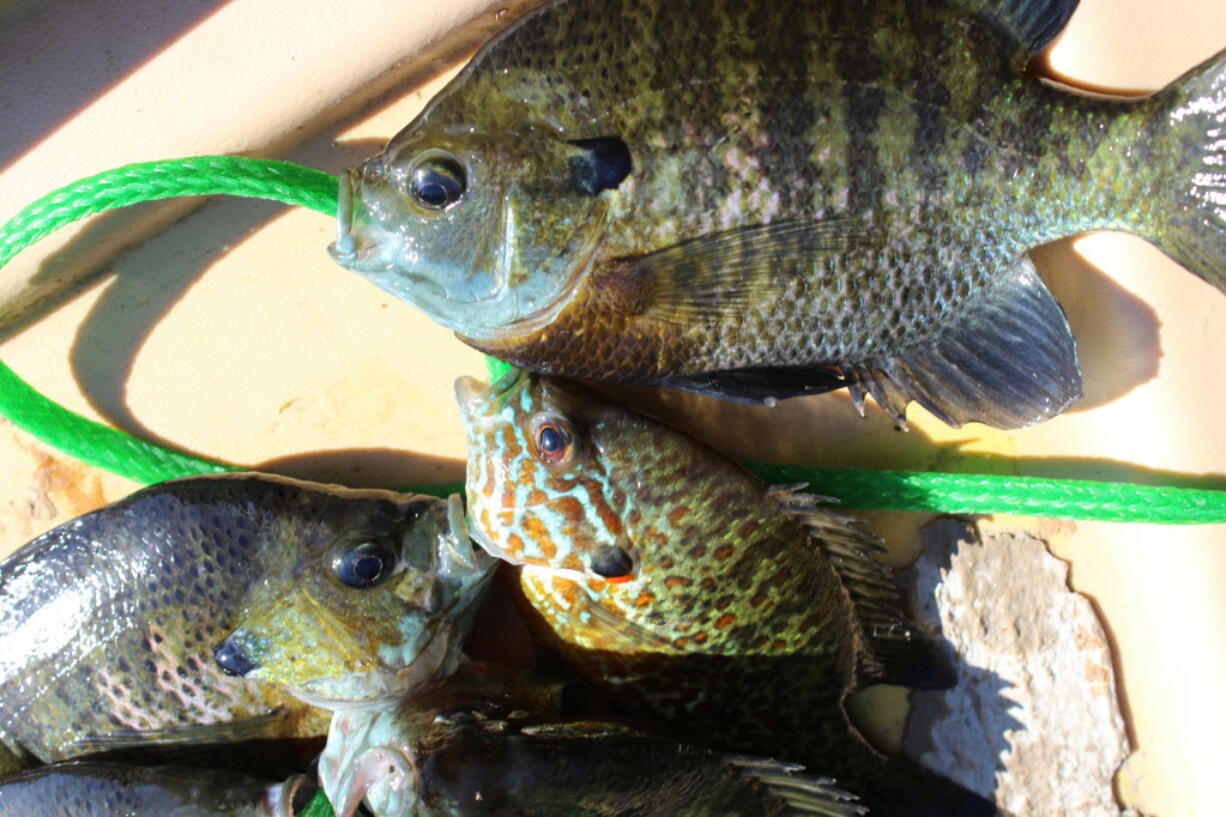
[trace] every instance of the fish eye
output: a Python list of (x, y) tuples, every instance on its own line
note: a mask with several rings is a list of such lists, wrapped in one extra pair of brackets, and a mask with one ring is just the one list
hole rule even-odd
[(332, 568), (338, 579), (348, 586), (360, 589), (364, 589), (374, 586), (392, 573), (396, 563), (396, 556), (386, 544), (368, 541), (347, 549), (333, 559)]
[(628, 579), (633, 569), (632, 559), (626, 551), (620, 547), (613, 545), (603, 545), (594, 552), (590, 564), (591, 570), (598, 575), (611, 580)]
[(563, 463), (570, 457), (573, 446), (573, 437), (568, 422), (561, 418), (551, 415), (545, 415), (535, 418), (532, 429), (532, 440), (536, 456), (548, 464), (555, 465)]
[(431, 152), (417, 162), (411, 174), (409, 183), (410, 191), (415, 201), (426, 209), (440, 211), (448, 208), (458, 202), (463, 196), (466, 190), (466, 181), (464, 169), (457, 160), (449, 155), (436, 152)]

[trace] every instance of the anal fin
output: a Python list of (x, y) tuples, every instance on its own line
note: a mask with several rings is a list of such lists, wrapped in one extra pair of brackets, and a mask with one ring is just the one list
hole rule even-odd
[(868, 392), (900, 426), (905, 426), (905, 407), (912, 399), (952, 427), (974, 421), (1004, 429), (1022, 428), (1057, 415), (1082, 396), (1082, 382), (1074, 340), (1064, 314), (1028, 258), (1023, 255), (995, 285), (965, 307), (939, 334), (903, 349), (898, 355), (841, 366), (849, 385), (854, 384), (856, 392)]
[(804, 525), (817, 545), (831, 561), (854, 605), (863, 639), (858, 657), (857, 682), (859, 688), (878, 683), (896, 684), (919, 689), (946, 689), (956, 682), (956, 674), (944, 651), (919, 625), (905, 619), (899, 610), (899, 597), (889, 568), (874, 557), (884, 550), (878, 538), (858, 527), (858, 518), (823, 507), (824, 498), (798, 492), (804, 485), (771, 486), (767, 495), (776, 500), (782, 509)]

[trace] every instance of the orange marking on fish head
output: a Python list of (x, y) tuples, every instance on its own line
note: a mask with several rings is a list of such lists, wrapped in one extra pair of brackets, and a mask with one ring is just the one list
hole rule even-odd
[(521, 529), (548, 561), (552, 562), (556, 555), (556, 546), (546, 527), (535, 514), (527, 514), (521, 525)]
[(520, 558), (524, 551), (524, 544), (523, 539), (516, 533), (512, 532), (507, 535), (505, 545), (503, 548), (504, 555), (513, 558)]

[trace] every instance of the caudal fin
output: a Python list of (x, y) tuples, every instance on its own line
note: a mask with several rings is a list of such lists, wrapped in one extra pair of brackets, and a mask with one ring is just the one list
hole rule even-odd
[(1174, 199), (1161, 205), (1168, 208), (1165, 220), (1151, 238), (1162, 250), (1186, 268), (1226, 292), (1226, 50), (1189, 71), (1158, 94), (1165, 104), (1156, 115), (1166, 120), (1155, 130), (1154, 147), (1173, 169), (1172, 177), (1164, 180), (1164, 195)]

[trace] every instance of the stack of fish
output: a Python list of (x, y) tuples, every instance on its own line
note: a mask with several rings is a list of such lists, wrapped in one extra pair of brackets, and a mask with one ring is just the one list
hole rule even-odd
[[(354, 491), (262, 476), (200, 478), (156, 486), (39, 537), (0, 566), (0, 731), (8, 769), (28, 769), (0, 783), (0, 814), (290, 814), (311, 790), (296, 774), (322, 746), (317, 779), (342, 817), (365, 805), (374, 815), (988, 815), (996, 806), (954, 784), (870, 748), (844, 713), (847, 695), (875, 682), (940, 688), (954, 677), (930, 639), (902, 616), (876, 540), (798, 486), (764, 486), (711, 448), (557, 377), (659, 385), (759, 403), (847, 387), (860, 410), (868, 394), (901, 426), (912, 400), (950, 424), (977, 421), (1012, 429), (1058, 415), (1082, 394), (1076, 348), (1062, 311), (1024, 253), (1039, 242), (1093, 228), (1134, 231), (1219, 288), (1226, 286), (1226, 55), (1219, 55), (1149, 98), (1078, 98), (1021, 73), (1074, 13), (1076, 0), (673, 0), (560, 0), (546, 4), (497, 37), (383, 152), (343, 178), (336, 259), (455, 330), (463, 341), (522, 368), (487, 387), (463, 378), (456, 386), (470, 449), (464, 500)], [(543, 660), (530, 669), (465, 660), (462, 649), (499, 564), (513, 577)]]

